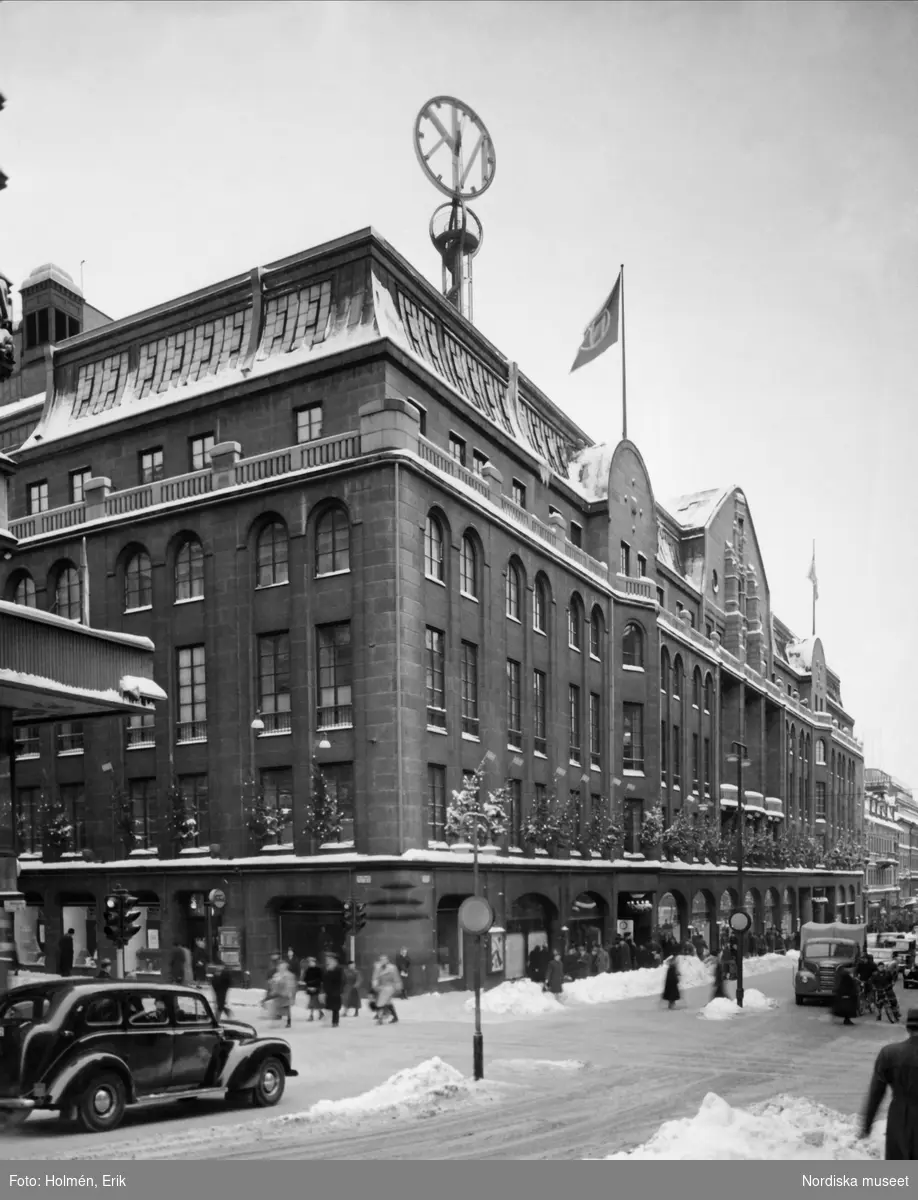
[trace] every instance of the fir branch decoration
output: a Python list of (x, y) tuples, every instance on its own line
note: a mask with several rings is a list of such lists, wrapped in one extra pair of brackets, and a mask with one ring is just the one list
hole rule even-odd
[(658, 804), (643, 815), (641, 826), (641, 842), (644, 847), (651, 849), (661, 844), (664, 827), (664, 815), (662, 809)]
[(121, 787), (115, 787), (112, 796), (112, 805), (116, 831), (120, 836), (125, 852), (129, 855), (137, 846), (138, 839), (136, 834), (133, 803), (128, 793)]
[(49, 800), (43, 791), (39, 802), (42, 828), (42, 844), (52, 851), (59, 853), (71, 852), (74, 847), (74, 828), (65, 809), (57, 797)]
[(445, 836), (449, 842), (462, 842), (473, 836), (477, 836), (479, 846), (494, 844), (507, 833), (510, 792), (506, 784), (493, 791), (482, 795), (482, 787), (486, 766), (490, 760), (487, 754), (474, 772), (463, 776), (463, 788), (452, 791), (452, 802), (447, 806)]
[(523, 840), (534, 849), (549, 850), (555, 842), (558, 836), (556, 792), (553, 788), (551, 792), (545, 791), (534, 801), (522, 830)]
[(167, 831), (169, 843), (178, 848), (183, 849), (193, 845), (199, 832), (197, 819), (187, 811), (186, 797), (174, 778), (166, 794)]
[(327, 780), (317, 760), (313, 757), (311, 771), (311, 787), (309, 800), (306, 810), (304, 825), (306, 832), (320, 845), (336, 842), (340, 839), (343, 822), (336, 798), (330, 793)]
[(586, 837), (586, 844), (589, 851), (597, 853), (602, 857), (611, 860), (618, 858), (623, 849), (624, 829), (611, 818), (606, 811), (607, 801), (601, 799), (600, 804), (592, 814)]
[(277, 843), (288, 825), (292, 810), (285, 807), (277, 807), (268, 804), (262, 791), (256, 787), (255, 781), (250, 778), (245, 786), (246, 827), (259, 849), (268, 844)]

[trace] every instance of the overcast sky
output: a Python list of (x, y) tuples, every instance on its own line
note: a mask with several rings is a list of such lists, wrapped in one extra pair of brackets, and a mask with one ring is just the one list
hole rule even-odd
[(873, 764), (918, 785), (913, 666), (918, 580), (915, 527), (918, 229), (918, 5), (882, 3), (447, 3), (23, 3), (0, 4), (0, 87), (8, 102), (0, 120), (0, 165), (11, 179), (0, 199), (0, 269), (18, 285), (35, 265), (53, 259), (79, 280), (83, 259), (87, 299), (116, 318), (371, 224), (437, 285), (440, 268), (426, 231), (439, 196), (423, 177), (412, 149), (412, 122), (423, 103), (436, 94), (457, 95), (480, 114), (495, 141), (497, 179), (476, 205), (486, 236), (476, 264), (475, 320), (482, 331), (595, 440), (617, 440), (621, 427), (618, 349), (569, 376), (582, 331), (626, 263), (629, 432), (645, 456), (658, 499), (731, 483), (744, 487), (761, 544), (774, 611), (801, 636), (810, 633), (809, 561), (815, 536), (820, 595), (816, 627)]

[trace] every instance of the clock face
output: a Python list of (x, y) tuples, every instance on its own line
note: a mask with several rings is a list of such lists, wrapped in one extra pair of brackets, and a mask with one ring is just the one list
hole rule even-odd
[(428, 101), (419, 112), (415, 125), (414, 140), (417, 155), (423, 169), (435, 186), (446, 195), (467, 198), (479, 195), (489, 187), (495, 174), (496, 158), (490, 135), (480, 118), (466, 105), (453, 97), (441, 96)]

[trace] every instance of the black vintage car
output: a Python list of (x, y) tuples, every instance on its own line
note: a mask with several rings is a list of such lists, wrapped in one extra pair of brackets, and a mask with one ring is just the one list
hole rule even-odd
[(218, 1021), (206, 997), (194, 988), (72, 978), (20, 986), (0, 998), (0, 1129), (18, 1125), (34, 1110), (56, 1110), (63, 1118), (77, 1121), (86, 1131), (111, 1131), (121, 1123), (126, 1107), (223, 1093), (229, 1098), (248, 1100), (260, 1107), (275, 1106), (283, 1095), (287, 1076), (293, 1076), (290, 1044), (277, 1037), (259, 1037), (254, 1028), (236, 1021)]

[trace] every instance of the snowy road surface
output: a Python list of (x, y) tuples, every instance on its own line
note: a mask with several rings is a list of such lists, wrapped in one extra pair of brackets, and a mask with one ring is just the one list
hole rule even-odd
[[(232, 1109), (220, 1102), (201, 1101), (138, 1111), (113, 1136), (76, 1134), (49, 1115), (38, 1115), (1, 1143), (6, 1158), (358, 1158), (599, 1158), (648, 1142), (664, 1121), (695, 1116), (711, 1091), (734, 1105), (749, 1105), (782, 1095), (806, 1098), (847, 1114), (860, 1109), (875, 1054), (883, 1043), (904, 1037), (903, 1027), (864, 1021), (845, 1029), (823, 1007), (795, 1007), (789, 962), (754, 977), (754, 988), (779, 1004), (722, 1020), (699, 1019), (711, 989), (702, 986), (684, 990), (684, 1007), (668, 1012), (655, 997), (637, 997), (610, 1003), (572, 1004), (554, 1014), (484, 1017), (485, 1085), (470, 1085), (472, 1025), (461, 995), (416, 999), (400, 1004), (401, 1022), (378, 1028), (365, 1014), (344, 1020), (337, 1032), (325, 1021), (309, 1024), (300, 1008), (289, 1031), (299, 1078), (290, 1080), (282, 1104), (275, 1110)], [(376, 1101), (346, 1107), (318, 1103), (362, 1096), (401, 1072), (437, 1058), (444, 1060), (426, 1081), (422, 1098), (407, 1094), (417, 1085), (416, 1071), (375, 1094)], [(257, 1009), (238, 1010), (260, 1027), (272, 1027)], [(899, 997), (904, 1011), (911, 993)]]

